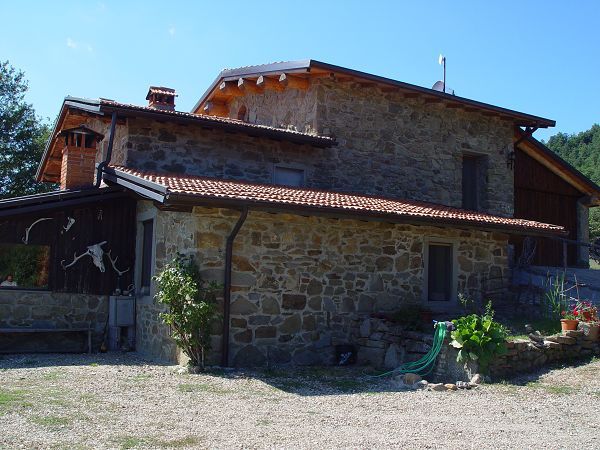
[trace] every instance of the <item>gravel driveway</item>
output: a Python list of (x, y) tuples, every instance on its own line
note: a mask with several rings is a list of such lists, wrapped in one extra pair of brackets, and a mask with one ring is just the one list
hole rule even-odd
[(363, 448), (600, 448), (600, 360), (505, 383), (485, 385), (469, 391), (445, 392), (421, 391), (396, 391), (387, 380), (375, 381), (356, 369), (320, 368), (293, 371), (269, 370), (258, 372), (216, 372), (200, 375), (181, 374), (178, 366), (163, 366), (149, 363), (131, 354), (107, 354), (103, 355), (31, 355), (5, 356), (0, 358), (0, 448), (338, 448), (342, 447)]

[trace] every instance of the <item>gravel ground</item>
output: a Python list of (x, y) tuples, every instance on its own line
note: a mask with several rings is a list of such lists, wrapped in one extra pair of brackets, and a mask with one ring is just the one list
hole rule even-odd
[(498, 384), (484, 385), (469, 391), (445, 392), (421, 391), (395, 391), (388, 380), (373, 381), (357, 369), (319, 368), (292, 371), (275, 369), (258, 372), (215, 372), (199, 375), (186, 374), (177, 366), (156, 365), (140, 359), (133, 354), (106, 354), (102, 355), (29, 355), (5, 356), (0, 358), (0, 448), (348, 448), (587, 448), (600, 448), (600, 360)]

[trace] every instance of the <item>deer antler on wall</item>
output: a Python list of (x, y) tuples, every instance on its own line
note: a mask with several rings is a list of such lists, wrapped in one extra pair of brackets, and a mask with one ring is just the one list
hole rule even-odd
[(75, 222), (75, 219), (69, 216), (66, 225), (62, 227), (63, 229), (61, 232), (61, 234), (68, 232)]
[(109, 251), (107, 254), (108, 257), (111, 262), (113, 268), (117, 273), (119, 277), (130, 270), (130, 268), (128, 268), (125, 270), (120, 271), (122, 270), (117, 269), (116, 265), (117, 259), (118, 261), (118, 256), (116, 256), (113, 260), (111, 257), (111, 251), (113, 250), (109, 250)]
[(103, 260), (104, 250), (103, 252), (102, 246), (108, 242), (103, 240), (102, 242), (87, 247), (87, 251), (78, 256), (74, 252), (74, 259), (70, 264), (65, 265), (65, 260), (61, 260), (61, 265), (64, 270), (72, 266), (80, 259), (86, 256), (90, 256), (95, 266), (103, 273), (105, 272), (105, 268)]
[(53, 220), (53, 218), (49, 217), (44, 217), (46, 218), (41, 218), (33, 222), (30, 226), (26, 228), (25, 232), (25, 236), (22, 238), (22, 242), (27, 245), (28, 243), (29, 238), (29, 234), (32, 228), (37, 224), (43, 221), (49, 220)]

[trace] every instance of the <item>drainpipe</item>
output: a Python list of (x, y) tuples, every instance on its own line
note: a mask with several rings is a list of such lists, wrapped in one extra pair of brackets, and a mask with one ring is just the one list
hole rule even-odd
[(97, 168), (96, 181), (95, 186), (97, 189), (100, 185), (102, 180), (102, 174), (103, 170), (110, 162), (111, 156), (112, 158), (112, 153), (114, 138), (117, 119), (117, 115), (116, 111), (113, 111), (111, 121), (110, 131), (109, 136), (107, 153), (106, 157), (103, 161), (98, 164)]
[(225, 265), (224, 284), (223, 322), (222, 355), (221, 366), (225, 367), (229, 367), (229, 335), (230, 313), (231, 286), (232, 270), (232, 254), (234, 241), (239, 231), (247, 218), (248, 212), (248, 207), (244, 206), (237, 222), (231, 232), (226, 241)]

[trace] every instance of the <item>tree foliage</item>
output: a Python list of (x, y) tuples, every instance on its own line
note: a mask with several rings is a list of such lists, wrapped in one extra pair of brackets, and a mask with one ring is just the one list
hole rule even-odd
[(28, 85), (23, 72), (12, 67), (8, 61), (0, 62), (0, 198), (6, 198), (44, 192), (54, 189), (54, 185), (35, 182), (35, 176), (36, 170), (50, 132), (49, 125), (35, 115), (34, 107), (25, 101), (25, 95), (28, 89)]
[(217, 316), (217, 308), (216, 295), (222, 287), (214, 282), (206, 283), (201, 279), (197, 265), (193, 258), (178, 255), (175, 259), (166, 265), (163, 271), (153, 279), (157, 282), (157, 290), (156, 299), (168, 307), (168, 311), (160, 314), (161, 320), (172, 328), (172, 336), (177, 344), (190, 359), (190, 365), (204, 367), (204, 359), (206, 351), (210, 348), (211, 327)]
[[(595, 124), (588, 130), (574, 134), (558, 133), (552, 137), (544, 144), (572, 165), (597, 184), (600, 184), (600, 125)], [(590, 208), (590, 234), (591, 238), (595, 238), (600, 237), (600, 208)]]

